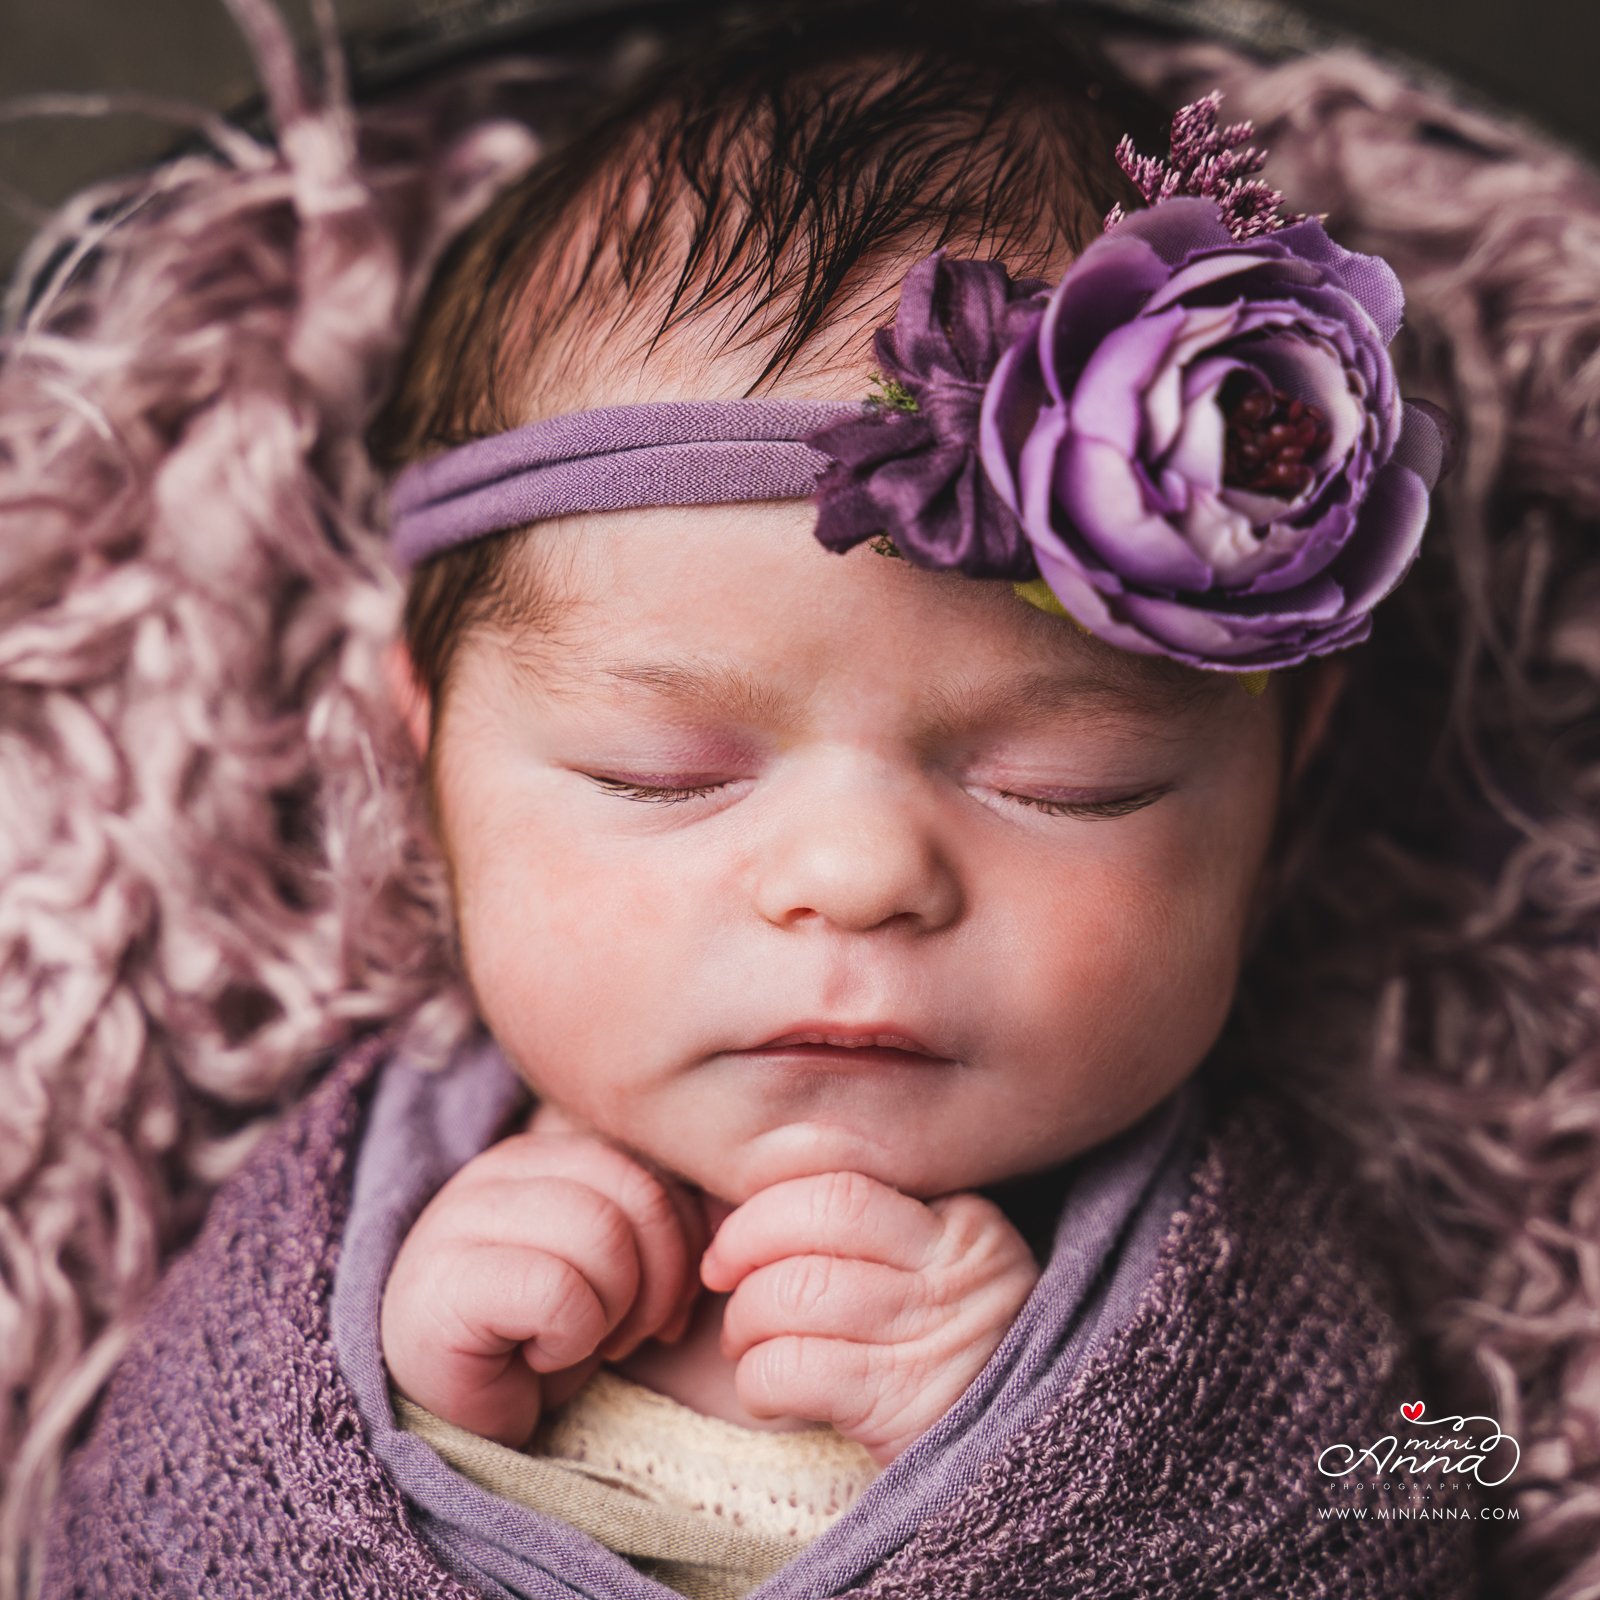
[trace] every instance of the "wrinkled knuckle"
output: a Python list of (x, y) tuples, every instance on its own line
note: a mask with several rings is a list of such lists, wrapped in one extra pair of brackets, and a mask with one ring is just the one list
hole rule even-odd
[(942, 1231), (938, 1252), (944, 1260), (981, 1274), (1000, 1269), (1018, 1255), (1031, 1255), (1024, 1241), (999, 1208), (983, 1197), (972, 1193), (946, 1197), (941, 1213)]
[(764, 1375), (769, 1391), (781, 1394), (793, 1394), (802, 1384), (808, 1369), (808, 1349), (806, 1340), (796, 1336), (788, 1336), (769, 1341), (761, 1347)]
[(442, 1252), (428, 1262), (425, 1271), (413, 1271), (398, 1281), (391, 1279), (391, 1284), (402, 1298), (419, 1306), (455, 1308), (473, 1303), (480, 1298), (485, 1281), (486, 1251), (471, 1246)]
[(890, 1398), (888, 1384), (895, 1370), (890, 1363), (881, 1363), (869, 1350), (864, 1374), (859, 1380), (839, 1383), (835, 1390), (834, 1413), (835, 1426), (848, 1433), (857, 1434), (875, 1424), (881, 1426), (883, 1413)]
[(829, 1174), (825, 1185), (821, 1188), (817, 1204), (823, 1216), (845, 1224), (861, 1224), (865, 1219), (870, 1205), (871, 1183), (865, 1175), (854, 1171), (840, 1171)]
[(644, 1227), (653, 1227), (676, 1222), (678, 1212), (664, 1180), (638, 1163), (625, 1158), (625, 1168), (619, 1180), (619, 1197)]
[(994, 1229), (997, 1208), (985, 1198), (969, 1191), (943, 1197), (938, 1204), (948, 1248), (954, 1253), (965, 1254), (979, 1246)]
[(891, 1336), (898, 1339), (918, 1337), (925, 1332), (938, 1313), (938, 1296), (932, 1292), (924, 1276), (915, 1273), (905, 1275), (900, 1285), (900, 1293), (889, 1326)]
[(594, 1321), (596, 1297), (585, 1276), (570, 1261), (542, 1253), (528, 1255), (509, 1269), (504, 1289), (518, 1298), (516, 1302), (536, 1311), (542, 1323), (550, 1330), (571, 1330)]
[(836, 1270), (832, 1258), (818, 1257), (798, 1262), (781, 1276), (778, 1288), (779, 1310), (793, 1319), (807, 1319), (827, 1302)]
[(420, 1303), (384, 1316), (380, 1333), (382, 1355), (392, 1377), (405, 1393), (414, 1398), (437, 1376), (441, 1368), (469, 1330), (454, 1303)]
[(591, 1246), (601, 1261), (609, 1265), (631, 1259), (635, 1252), (633, 1219), (623, 1207), (610, 1197), (591, 1190), (591, 1217), (592, 1229)]

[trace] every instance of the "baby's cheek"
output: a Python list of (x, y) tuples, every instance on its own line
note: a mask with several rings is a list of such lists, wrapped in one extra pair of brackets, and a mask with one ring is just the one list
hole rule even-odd
[(501, 829), (497, 850), (480, 849), (474, 872), (458, 874), (458, 911), (468, 975), (485, 1021), (532, 1074), (548, 1063), (561, 1072), (581, 1072), (584, 1062), (623, 1060), (640, 1048), (640, 1034), (669, 1014), (673, 995), (682, 984), (673, 962), (696, 944), (672, 918), (683, 897), (645, 863), (629, 861), (532, 823), (525, 829)]
[(1121, 945), (1123, 974), (1120, 986), (1127, 1012), (1139, 1020), (1145, 1055), (1152, 1068), (1165, 1076), (1197, 1066), (1223, 1026), (1237, 982), (1239, 945), (1248, 896), (1247, 863), (1219, 847), (1209, 850), (1184, 847), (1171, 849), (1152, 874), (1140, 876), (1122, 892), (1126, 932)]
[(1183, 851), (1149, 853), (1140, 863), (1112, 859), (1079, 868), (1035, 905), (1034, 939), (1018, 941), (1025, 958), (1016, 976), (1023, 1015), (1031, 1023), (1022, 1048), (1068, 1067), (1082, 1115), (1092, 1110), (1085, 1100), (1103, 1090), (1110, 1101), (1159, 1091), (1200, 1062), (1225, 1017), (1235, 977), (1233, 897), (1214, 865)]

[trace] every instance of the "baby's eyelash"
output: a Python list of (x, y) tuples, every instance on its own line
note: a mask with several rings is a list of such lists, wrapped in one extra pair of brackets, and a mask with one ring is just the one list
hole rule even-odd
[(675, 803), (699, 797), (712, 792), (723, 786), (715, 783), (681, 788), (647, 786), (622, 780), (593, 777), (592, 781), (608, 792), (618, 794), (625, 798), (653, 803)]
[(1054, 801), (1002, 791), (1005, 797), (1027, 807), (1041, 810), (1053, 815), (1064, 815), (1086, 820), (1112, 819), (1130, 814), (1149, 806), (1171, 790), (1172, 785), (1166, 784), (1138, 794), (1100, 802)]
[[(1063, 815), (1085, 820), (1107, 820), (1127, 815), (1151, 804), (1170, 791), (1172, 785), (1168, 784), (1137, 794), (1105, 801), (1091, 802), (1050, 800), (1000, 790), (1005, 797), (1021, 805), (1053, 815)], [(712, 793), (725, 786), (719, 783), (682, 787), (654, 787), (621, 780), (594, 777), (593, 781), (605, 790), (631, 800), (660, 804), (679, 803)]]

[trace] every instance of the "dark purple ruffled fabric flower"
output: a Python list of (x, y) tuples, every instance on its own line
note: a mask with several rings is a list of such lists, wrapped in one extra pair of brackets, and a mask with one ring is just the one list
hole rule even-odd
[(807, 441), (834, 458), (819, 482), (816, 538), (840, 553), (875, 535), (888, 533), (899, 552), (920, 566), (955, 568), (978, 577), (1038, 576), (1020, 524), (983, 469), (978, 452), (978, 423), (985, 390), (1001, 354), (1037, 327), (1048, 286), (1041, 280), (1012, 281), (1001, 263), (949, 259), (941, 249), (907, 273), (894, 323), (875, 332), (875, 352), (884, 376), (898, 386), (917, 409), (876, 402), (863, 407), (862, 416), (831, 425)]
[(1366, 638), (1372, 607), (1397, 584), (1417, 553), (1445, 445), (1434, 410), (1402, 401), (1387, 347), (1401, 324), (1404, 293), (1387, 262), (1343, 250), (1313, 218), (1243, 242), (1233, 239), (1210, 198), (1174, 197), (1128, 216), (1084, 251), (1053, 294), (1035, 330), (1002, 354), (983, 400), (979, 445), (989, 477), (1022, 524), (1043, 578), (1068, 612), (1099, 637), (1126, 649), (1241, 670), (1285, 667)]

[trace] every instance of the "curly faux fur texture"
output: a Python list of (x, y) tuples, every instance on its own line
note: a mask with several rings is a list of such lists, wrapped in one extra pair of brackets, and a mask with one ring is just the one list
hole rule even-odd
[[(402, 592), (383, 555), (381, 487), (361, 443), (442, 246), (557, 131), (576, 67), (508, 58), (355, 111), (331, 55), (319, 90), (305, 85), (269, 0), (233, 0), (261, 60), (277, 141), (214, 125), (205, 147), (78, 197), (43, 229), (16, 277), (0, 359), (0, 1383), (0, 1600), (23, 1595), (57, 1473), (159, 1272), (272, 1118), (357, 1034), (395, 1026), (439, 1061), (471, 1018), (411, 758), (382, 688), (379, 654), (397, 627)], [(1464, 424), (1462, 460), (1440, 490), (1425, 553), (1361, 650), (1283, 864), (1275, 923), (1246, 979), (1223, 1053), (1303, 1107), (1309, 1136), (1334, 1139), (1396, 1219), (1392, 1254), (1429, 1341), (1440, 1397), (1489, 1407), (1523, 1449), (1490, 1550), (1505, 1594), (1547, 1600), (1600, 1596), (1600, 175), (1559, 149), (1485, 119), (1349, 50), (1266, 64), (1229, 47), (1126, 33), (1117, 58), (1174, 106), (1216, 84), (1228, 118), (1254, 117), (1271, 179), (1345, 245), (1386, 255), (1407, 285), (1408, 323), (1396, 346), (1407, 393), (1438, 401)]]

